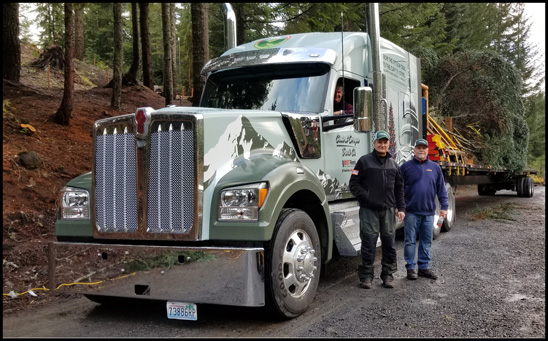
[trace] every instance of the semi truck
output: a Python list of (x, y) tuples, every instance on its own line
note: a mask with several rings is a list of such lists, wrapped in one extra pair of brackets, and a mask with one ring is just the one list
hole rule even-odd
[[(199, 304), (265, 307), (278, 317), (293, 318), (305, 312), (313, 301), (322, 272), (334, 255), (358, 256), (360, 247), (358, 210), (359, 205), (349, 189), (350, 174), (359, 157), (373, 150), (372, 136), (376, 130), (388, 130), (391, 136), (391, 155), (400, 164), (412, 157), (412, 144), (418, 138), (428, 138), (444, 172), (449, 196), (449, 214), (442, 227), (448, 231), (456, 221), (454, 186), (466, 183), (478, 183), (481, 194), (490, 195), (504, 187), (518, 188), (518, 193), (532, 194), (532, 186), (526, 176), (498, 181), (504, 172), (465, 165), (444, 152), (444, 146), (429, 122), (426, 103), (427, 87), (420, 83), (420, 59), (380, 36), (378, 25), (378, 4), (367, 4), (368, 32), (303, 33), (266, 38), (235, 46), (234, 16), (229, 5), (224, 5), (229, 50), (204, 65), (203, 73), (207, 79), (198, 107), (137, 108), (134, 113), (98, 120), (93, 127), (93, 171), (72, 179), (59, 193), (57, 219), (55, 225), (56, 241), (49, 243), (49, 288), (79, 293), (97, 302), (107, 302), (120, 298), (135, 298), (166, 301), (167, 318), (195, 321)], [(354, 114), (334, 116), (333, 97), (338, 83), (345, 87), (345, 101), (353, 104)]]

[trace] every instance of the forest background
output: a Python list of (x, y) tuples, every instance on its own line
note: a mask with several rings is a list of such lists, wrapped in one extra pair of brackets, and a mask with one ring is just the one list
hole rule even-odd
[[(524, 3), (379, 3), (381, 36), (401, 46), (421, 59), (423, 83), (430, 85), (431, 112), (442, 117), (453, 117), (453, 124), (466, 139), (470, 151), (479, 156), (479, 161), (516, 170), (527, 167), (543, 172), (545, 168), (545, 71), (543, 51), (528, 39), (531, 34), (531, 18), (526, 15)], [(222, 3), (197, 4), (193, 3), (178, 3), (166, 11), (161, 3), (149, 3), (147, 17), (150, 40), (150, 60), (151, 74), (148, 86), (157, 84), (170, 89), (171, 94), (164, 94), (167, 104), (180, 94), (188, 96), (201, 92), (204, 80), (198, 72), (208, 60), (220, 56), (225, 50)], [(352, 31), (366, 31), (364, 3), (233, 3), (237, 27), (237, 45), (265, 37), (306, 32)], [(73, 7), (75, 16), (75, 58), (85, 59), (105, 68), (112, 68), (115, 55), (115, 20), (112, 3), (75, 3)], [(39, 27), (38, 47), (44, 49), (54, 45), (64, 46), (64, 3), (20, 3), (20, 36), (22, 41), (31, 41), (30, 21), (25, 16), (32, 10), (36, 19), (31, 23)], [(139, 35), (137, 15), (132, 18), (132, 4), (121, 4), (123, 73), (127, 73), (131, 67), (136, 70), (136, 80), (141, 81), (144, 77), (143, 68), (131, 66), (142, 52), (133, 46), (135, 34)], [(166, 75), (165, 26), (171, 29), (171, 71)], [(467, 77), (461, 75), (466, 69), (475, 71)], [(499, 82), (501, 74), (507, 75), (507, 82)]]

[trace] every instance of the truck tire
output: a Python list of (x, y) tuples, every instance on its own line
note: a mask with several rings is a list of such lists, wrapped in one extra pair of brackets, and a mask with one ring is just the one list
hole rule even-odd
[(452, 227), (453, 227), (456, 220), (456, 215), (455, 198), (454, 193), (450, 184), (446, 182), (445, 186), (448, 196), (448, 206), (447, 215), (446, 219), (444, 219), (441, 229), (442, 232), (446, 232), (450, 231)]
[(527, 177), (523, 178), (522, 196), (525, 197), (529, 198), (533, 196), (534, 192), (534, 182), (532, 178), (530, 177)]
[(523, 178), (521, 177), (516, 180), (516, 190), (518, 198), (523, 196)]
[(528, 177), (521, 177), (517, 179), (516, 184), (516, 189), (518, 197), (530, 197), (534, 194), (532, 193), (533, 189), (533, 182), (532, 178)]
[(304, 211), (297, 209), (283, 210), (276, 224), (271, 242), (267, 248), (266, 261), (266, 298), (267, 308), (278, 318), (287, 319), (295, 317), (305, 312), (309, 307), (315, 296), (320, 278), (321, 266), (321, 249), (319, 237), (313, 221)]

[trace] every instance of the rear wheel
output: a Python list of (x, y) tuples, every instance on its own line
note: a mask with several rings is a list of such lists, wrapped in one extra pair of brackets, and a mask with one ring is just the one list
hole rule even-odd
[(532, 197), (534, 193), (534, 182), (532, 178), (530, 177), (523, 178), (522, 196), (525, 197)]
[(276, 316), (286, 319), (295, 317), (306, 311), (314, 299), (317, 289), (320, 276), (321, 250), (319, 237), (312, 219), (303, 211), (296, 209), (290, 209), (282, 212), (276, 224), (272, 240), (267, 249), (266, 272), (266, 292), (267, 306)]
[(523, 197), (523, 185), (525, 178), (521, 177), (516, 180), (516, 186), (517, 196), (519, 197)]

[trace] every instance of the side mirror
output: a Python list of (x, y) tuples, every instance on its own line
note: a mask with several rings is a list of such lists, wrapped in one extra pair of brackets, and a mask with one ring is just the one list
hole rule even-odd
[(354, 100), (353, 104), (354, 114), (354, 128), (356, 132), (368, 132), (372, 130), (372, 118), (371, 116), (373, 112), (373, 97), (372, 88), (368, 87), (356, 87), (353, 91), (353, 96)]

